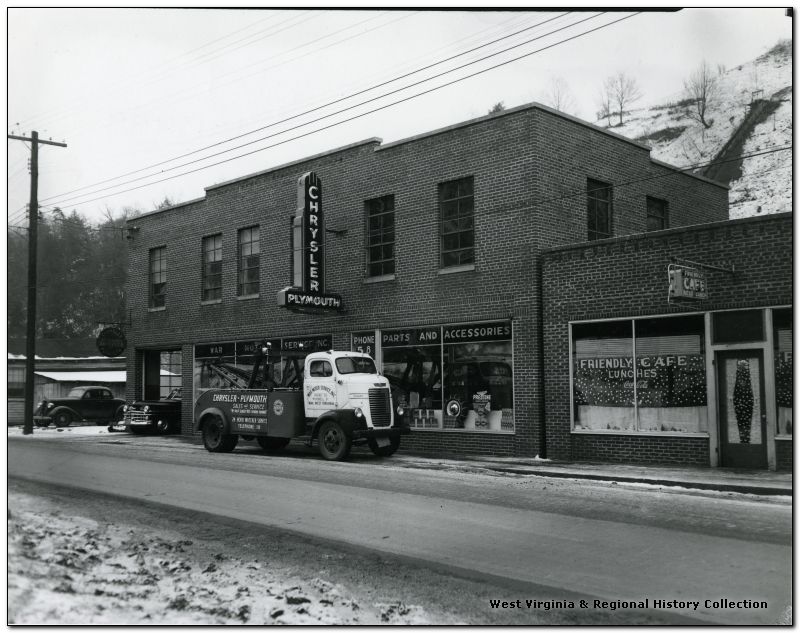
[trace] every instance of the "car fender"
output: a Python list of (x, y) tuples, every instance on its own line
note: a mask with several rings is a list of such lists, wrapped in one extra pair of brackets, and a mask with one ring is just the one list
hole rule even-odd
[(312, 440), (318, 437), (319, 431), (323, 423), (329, 420), (333, 420), (339, 423), (345, 433), (352, 436), (354, 430), (358, 428), (366, 428), (366, 422), (362, 416), (362, 423), (358, 423), (353, 409), (343, 409), (341, 410), (331, 410), (324, 413), (319, 416), (314, 423), (312, 434)]
[(85, 418), (72, 408), (68, 406), (64, 405), (58, 405), (44, 415), (48, 417), (53, 418), (59, 413), (64, 412), (68, 412), (75, 419), (80, 421)]
[(224, 433), (229, 434), (230, 432), (230, 420), (223, 410), (217, 407), (209, 407), (201, 411), (203, 412), (196, 416), (193, 430), (197, 432), (202, 430), (205, 419), (209, 416), (214, 415), (222, 418), (224, 425)]

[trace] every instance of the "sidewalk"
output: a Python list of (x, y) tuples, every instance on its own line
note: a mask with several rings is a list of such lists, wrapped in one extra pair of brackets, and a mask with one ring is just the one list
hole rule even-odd
[(449, 456), (445, 458), (432, 458), (424, 456), (404, 454), (400, 452), (392, 458), (410, 466), (417, 465), (430, 467), (435, 464), (453, 468), (465, 467), (482, 468), (498, 472), (559, 478), (568, 478), (644, 484), (762, 495), (780, 495), (791, 496), (793, 492), (792, 472), (755, 471), (721, 468), (711, 468), (692, 466), (642, 465), (578, 462), (562, 462), (533, 458), (472, 456)]

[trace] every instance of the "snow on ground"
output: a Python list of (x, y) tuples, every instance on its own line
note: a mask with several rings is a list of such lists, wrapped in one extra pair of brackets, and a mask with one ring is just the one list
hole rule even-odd
[[(650, 144), (652, 157), (683, 168), (712, 161), (742, 122), (753, 99), (777, 100), (782, 102), (774, 116), (758, 126), (743, 148), (746, 154), (791, 144), (793, 122), (792, 113), (792, 43), (786, 40), (755, 60), (729, 69), (717, 69), (720, 95), (706, 116), (713, 124), (707, 129), (691, 116), (686, 93), (677, 93), (663, 104), (626, 112), (623, 125), (619, 127), (616, 116), (612, 116), (610, 131)], [(732, 183), (730, 193), (731, 219), (769, 213), (791, 211), (792, 182), (791, 173), (791, 150), (745, 160), (742, 178)], [(596, 123), (606, 127), (608, 123), (604, 118)], [(687, 69), (687, 76), (693, 69)]]
[(78, 516), (66, 516), (53, 503), (19, 491), (8, 492), (8, 623), (21, 625), (140, 624), (188, 625), (211, 624), (289, 624), (293, 625), (380, 624), (422, 625), (431, 623), (422, 608), (397, 602), (392, 604), (371, 603), (353, 598), (346, 588), (318, 577), (307, 583), (290, 573), (258, 560), (244, 560), (211, 553), (182, 534), (122, 523), (102, 522)]

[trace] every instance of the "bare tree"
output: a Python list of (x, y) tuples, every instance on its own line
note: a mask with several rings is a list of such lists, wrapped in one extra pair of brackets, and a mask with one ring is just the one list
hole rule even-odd
[(715, 75), (707, 62), (703, 60), (684, 82), (684, 87), (688, 98), (693, 102), (690, 116), (701, 123), (706, 130), (714, 123), (706, 118), (708, 112), (715, 104), (718, 97), (719, 89), (718, 75)]
[(609, 93), (604, 89), (602, 89), (597, 96), (597, 119), (606, 118), (607, 126), (611, 127), (612, 123), (611, 122), (612, 106)]
[(544, 97), (545, 104), (555, 109), (568, 114), (574, 114), (575, 110), (575, 99), (566, 81), (561, 77), (552, 77), (547, 92)]
[(604, 84), (604, 93), (611, 107), (616, 108), (619, 118), (618, 126), (623, 124), (623, 116), (625, 109), (642, 97), (641, 91), (635, 79), (626, 75), (624, 72), (618, 72), (617, 74), (607, 78)]

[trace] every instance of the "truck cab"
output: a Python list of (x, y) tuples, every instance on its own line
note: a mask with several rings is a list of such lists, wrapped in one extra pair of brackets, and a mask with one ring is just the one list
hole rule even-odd
[(213, 389), (202, 393), (195, 406), (195, 429), (203, 434), (205, 447), (212, 452), (230, 452), (235, 447), (239, 437), (257, 440), (264, 450), (271, 451), (285, 447), (291, 438), (304, 438), (309, 446), (316, 442), (323, 457), (330, 460), (346, 459), (353, 445), (367, 444), (377, 456), (390, 456), (400, 447), (400, 436), (411, 431), (401, 423), (403, 410), (394, 411), (388, 379), (379, 374), (371, 356), (357, 352), (328, 351), (309, 354), (304, 361), (301, 382), (292, 388), (250, 389)]

